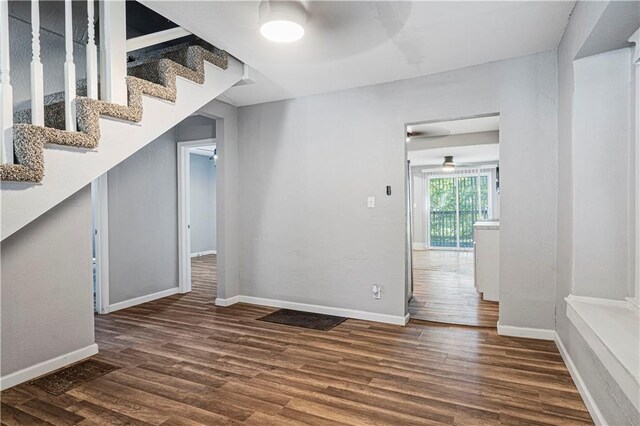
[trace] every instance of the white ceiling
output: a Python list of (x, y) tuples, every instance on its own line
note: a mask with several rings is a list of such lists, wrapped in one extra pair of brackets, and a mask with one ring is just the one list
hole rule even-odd
[(407, 126), (407, 132), (416, 133), (423, 137), (429, 137), (484, 132), (491, 131), (495, 131), (499, 130), (499, 115), (488, 116), (437, 122), (431, 123), (424, 123), (412, 124)]
[(453, 156), (454, 163), (458, 166), (472, 165), (480, 163), (495, 162), (499, 161), (499, 144), (487, 144), (483, 145), (462, 146), (431, 149), (407, 152), (407, 154), (412, 166), (441, 166), (444, 160), (444, 157), (449, 155)]
[(240, 106), (405, 79), (556, 48), (574, 5), (573, 1), (426, 2), (392, 1), (304, 1), (309, 16), (304, 37), (295, 43), (281, 44), (265, 40), (258, 32), (258, 1), (210, 1), (140, 0), (146, 5), (204, 39), (225, 50), (258, 71), (254, 76), (256, 84), (232, 88), (225, 95), (227, 101)]
[(200, 155), (210, 157), (214, 155), (215, 145), (209, 145), (211, 146), (207, 146), (193, 147), (188, 150), (192, 154)]

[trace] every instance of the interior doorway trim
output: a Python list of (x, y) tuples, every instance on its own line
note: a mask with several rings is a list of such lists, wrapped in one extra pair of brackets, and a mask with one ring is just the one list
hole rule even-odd
[(179, 293), (187, 293), (191, 291), (191, 258), (190, 247), (191, 245), (189, 217), (190, 218), (190, 164), (189, 149), (195, 147), (217, 145), (217, 138), (199, 139), (198, 140), (177, 142), (177, 153), (178, 193), (178, 244), (179, 286)]
[(105, 173), (91, 182), (91, 190), (93, 217), (93, 229), (95, 241), (96, 274), (95, 279), (95, 311), (100, 314), (105, 314), (109, 313), (109, 250), (108, 205), (108, 175)]

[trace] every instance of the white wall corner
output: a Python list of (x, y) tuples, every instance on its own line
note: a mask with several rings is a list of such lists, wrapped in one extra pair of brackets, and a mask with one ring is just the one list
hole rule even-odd
[(17, 385), (77, 362), (94, 355), (98, 353), (98, 345), (95, 343), (85, 347), (34, 365), (4, 376), (0, 378), (0, 390), (4, 390)]
[(555, 330), (547, 329), (543, 329), (502, 325), (498, 320), (497, 327), (498, 334), (503, 336), (518, 337), (535, 339), (544, 340), (555, 340)]
[(230, 306), (240, 302), (240, 297), (242, 296), (235, 296), (230, 298), (224, 299), (217, 297), (214, 302), (215, 306), (224, 307)]

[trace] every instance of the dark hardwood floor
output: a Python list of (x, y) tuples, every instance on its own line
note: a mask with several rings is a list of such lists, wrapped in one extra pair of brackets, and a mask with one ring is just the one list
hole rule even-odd
[(55, 397), (24, 384), (2, 392), (2, 424), (160, 425), (233, 424), (270, 425), (306, 424), (321, 425), (405, 425), (438, 424), (478, 425), (491, 424), (591, 424), (590, 418), (553, 342), (500, 337), (495, 330), (442, 325), (412, 321), (406, 328), (350, 319), (328, 332), (284, 326), (255, 320), (274, 309), (241, 304), (221, 309), (213, 305), (215, 261), (213, 257), (193, 259), (193, 292), (185, 295), (177, 295), (109, 314), (96, 316), (96, 338), (101, 350), (95, 358), (122, 368)]
[(206, 294), (213, 298), (217, 297), (217, 255), (214, 254), (191, 258), (191, 265), (192, 289), (202, 294)]
[(484, 301), (474, 287), (473, 252), (465, 251), (413, 250), (413, 265), (414, 287), (413, 298), (409, 304), (411, 318), (453, 324), (496, 328), (498, 319), (499, 306), (497, 302)]

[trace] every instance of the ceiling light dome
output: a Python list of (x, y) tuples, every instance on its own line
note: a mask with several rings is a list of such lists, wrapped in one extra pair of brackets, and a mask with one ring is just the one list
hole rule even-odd
[(444, 158), (443, 167), (443, 171), (453, 171), (455, 168), (455, 164), (453, 160), (453, 156), (445, 156)]
[(299, 40), (304, 34), (304, 27), (307, 17), (306, 11), (301, 3), (297, 1), (275, 0), (262, 0), (259, 9), (259, 22), (261, 34), (270, 41), (287, 43)]

